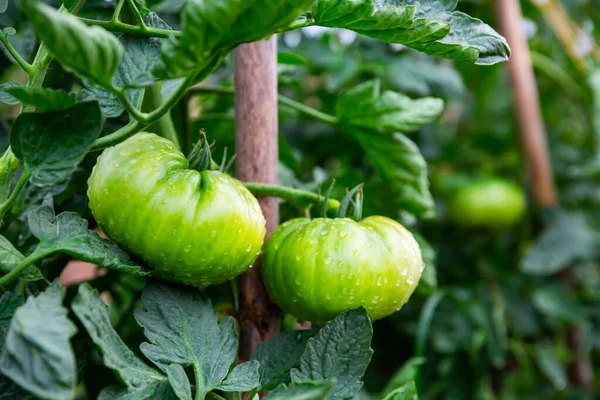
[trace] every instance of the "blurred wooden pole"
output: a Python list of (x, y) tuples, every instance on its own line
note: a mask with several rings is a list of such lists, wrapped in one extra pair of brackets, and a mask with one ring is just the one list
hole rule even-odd
[[(275, 36), (269, 40), (240, 45), (235, 52), (235, 101), (236, 123), (236, 176), (242, 181), (278, 184), (278, 139), (277, 64), (277, 42)], [(279, 310), (270, 300), (262, 281), (259, 258), (254, 266), (239, 278), (240, 311), (239, 316), (241, 339), (240, 357), (244, 360), (248, 360), (257, 345), (278, 333), (279, 329)], [(259, 199), (262, 210), (267, 221), (267, 239), (279, 223), (278, 199), (272, 198)]]
[[(539, 94), (533, 69), (527, 41), (524, 33), (522, 24), (523, 18), (519, 0), (495, 0), (500, 26), (503, 33), (512, 49), (512, 55), (508, 65), (516, 112), (524, 155), (527, 161), (531, 180), (531, 187), (536, 205), (541, 208), (558, 206), (558, 198), (555, 186), (539, 99)], [(583, 348), (583, 333), (576, 327), (571, 327), (568, 333), (567, 344), (572, 351), (576, 359), (570, 367), (569, 376), (571, 383), (582, 387), (593, 388), (593, 371), (589, 360)], [(571, 285), (570, 274), (560, 276), (567, 287)]]

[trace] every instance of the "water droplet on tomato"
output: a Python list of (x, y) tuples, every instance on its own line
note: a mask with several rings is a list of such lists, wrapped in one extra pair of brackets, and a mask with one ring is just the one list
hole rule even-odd
[(211, 233), (211, 237), (216, 237), (217, 233), (216, 230), (212, 230)]
[(139, 161), (138, 160), (134, 158), (135, 159), (131, 159), (130, 162), (131, 164), (135, 164)]
[(347, 236), (347, 232), (341, 231), (339, 234), (340, 237), (343, 238)]
[(185, 252), (187, 253), (191, 251), (192, 246), (190, 245), (189, 245), (185, 247), (184, 252)]
[(408, 269), (406, 267), (401, 271), (401, 275), (403, 276), (406, 276), (408, 273)]
[(382, 286), (383, 280), (383, 276), (380, 275), (377, 279), (377, 286)]
[(332, 258), (333, 257), (326, 257), (324, 260), (325, 264), (327, 265), (331, 264)]
[(249, 244), (247, 248), (246, 247), (246, 252), (250, 252), (252, 248), (252, 244)]

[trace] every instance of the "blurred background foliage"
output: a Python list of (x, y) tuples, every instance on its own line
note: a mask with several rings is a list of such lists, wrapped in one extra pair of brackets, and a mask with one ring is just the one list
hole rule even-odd
[[(500, 177), (528, 189), (529, 181), (520, 146), (506, 64), (484, 67), (436, 59), (399, 46), (391, 46), (345, 31), (313, 27), (280, 36), (279, 72), (280, 94), (330, 116), (360, 114), (361, 104), (346, 103), (341, 111), (338, 104), (341, 95), (368, 81), (379, 80), (382, 90), (398, 92), (413, 99), (438, 98), (445, 102), (441, 116), (416, 131), (403, 131), (418, 147), (426, 163), (435, 214), (415, 216), (418, 204), (394, 201), (397, 191), (403, 190), (402, 171), (408, 150), (391, 147), (384, 152), (361, 139), (358, 133), (280, 104), (280, 184), (315, 190), (335, 179), (334, 197), (341, 198), (345, 189), (365, 181), (365, 215), (380, 214), (401, 220), (419, 237), (427, 264), (421, 284), (410, 302), (397, 314), (375, 323), (374, 360), (368, 371), (363, 399), (371, 392), (382, 392), (389, 380), (413, 376), (419, 368), (422, 399), (466, 400), (553, 399), (595, 399), (594, 391), (569, 386), (568, 367), (577, 355), (567, 348), (567, 329), (575, 324), (584, 332), (584, 355), (590, 357), (598, 381), (600, 368), (600, 278), (598, 245), (600, 196), (600, 70), (593, 61), (600, 53), (600, 9), (597, 0), (562, 0), (567, 19), (582, 32), (574, 44), (583, 61), (574, 60), (534, 0), (521, 2), (542, 104), (561, 209), (537, 210), (530, 201), (527, 216), (509, 229), (465, 228), (447, 215), (448, 202), (455, 188), (476, 177)], [(235, 152), (233, 98), (227, 94), (205, 92), (192, 94), (171, 113), (189, 151), (201, 128), (216, 142), (214, 157), (220, 162), (225, 147), (230, 155)], [(141, 287), (138, 280), (109, 274), (100, 279), (113, 298), (113, 321), (122, 337), (135, 344), (140, 333), (130, 313)], [(85, 202), (85, 176), (94, 160), (90, 158), (66, 184), (51, 189), (58, 206), (89, 216)], [(461, 0), (458, 8), (495, 26), (494, 3), (489, 0)], [(16, 25), (18, 33), (9, 38), (22, 55), (30, 55), (34, 45), (30, 27)], [(147, 5), (172, 25), (183, 1), (153, 1)], [(233, 61), (229, 58), (207, 82), (208, 86), (232, 86)], [(50, 86), (69, 89), (76, 83), (54, 62), (46, 79)], [(111, 15), (114, 5), (100, 0), (89, 0), (79, 15), (99, 17)], [(0, 54), (1, 83), (24, 80), (5, 54)], [(0, 105), (0, 145), (7, 146), (8, 120), (16, 115), (15, 107)], [(42, 200), (44, 193), (34, 189), (22, 195), (15, 214)], [(13, 241), (28, 242), (17, 220), (3, 233)], [(556, 277), (568, 269), (572, 274), (570, 289), (556, 283)], [(297, 217), (299, 212), (282, 204), (282, 219)], [(99, 388), (115, 377), (94, 372)], [(8, 10), (0, 19), (19, 20), (16, 10)], [(213, 290), (215, 298), (226, 298), (218, 288)], [(421, 163), (415, 154), (409, 165)], [(220, 306), (224, 314), (231, 311), (226, 304)]]

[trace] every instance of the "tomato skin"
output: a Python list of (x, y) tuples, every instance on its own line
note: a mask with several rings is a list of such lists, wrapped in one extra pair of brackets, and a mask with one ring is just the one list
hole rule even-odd
[(345, 310), (364, 306), (373, 320), (392, 314), (406, 303), (418, 284), (423, 268), (423, 263), (419, 246), (410, 232), (397, 222), (385, 217), (376, 216), (367, 218), (358, 223), (348, 218), (334, 219), (310, 219), (302, 218), (291, 220), (281, 225), (273, 234), (265, 246), (262, 267), (265, 284), (273, 300), (285, 311), (301, 319), (323, 324)]
[(170, 141), (150, 133), (138, 133), (120, 144), (105, 150), (99, 158), (89, 180), (88, 195), (92, 212), (97, 222), (111, 239), (119, 243), (153, 267), (155, 276), (167, 280), (202, 288), (227, 281), (244, 272), (254, 261), (260, 252), (265, 233), (265, 221), (257, 201), (241, 183), (228, 175), (214, 171), (197, 171), (188, 169), (188, 162), (183, 154), (176, 149)]
[(522, 218), (526, 210), (526, 198), (522, 189), (518, 186), (499, 179), (490, 179), (465, 185), (457, 191), (451, 200), (449, 210), (451, 219), (462, 226), (481, 227), (486, 227), (494, 229), (505, 229), (517, 222)]

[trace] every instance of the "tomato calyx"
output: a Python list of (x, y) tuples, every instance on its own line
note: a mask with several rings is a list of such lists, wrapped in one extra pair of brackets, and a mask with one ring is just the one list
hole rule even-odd
[(200, 137), (198, 141), (194, 146), (187, 158), (189, 164), (189, 168), (196, 170), (200, 172), (205, 171), (210, 169), (213, 163), (211, 149), (205, 133), (202, 129), (200, 132)]
[[(362, 193), (364, 183), (362, 183), (347, 191), (346, 195), (342, 200), (336, 214), (335, 218), (350, 218), (358, 222), (362, 219), (363, 194)], [(321, 205), (320, 216), (327, 219), (327, 204), (330, 198), (335, 182), (334, 178), (328, 189), (324, 198), (321, 198), (320, 207)]]

